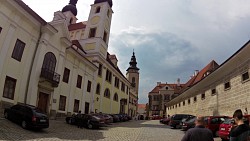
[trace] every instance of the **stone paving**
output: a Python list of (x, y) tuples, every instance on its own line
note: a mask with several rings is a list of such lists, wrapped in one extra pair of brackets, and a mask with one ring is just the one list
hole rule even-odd
[[(20, 127), (20, 126), (5, 119), (1, 118), (0, 121), (0, 140), (25, 140), (46, 141), (50, 141), (73, 140), (96, 141), (164, 141), (180, 141), (184, 134), (184, 132), (177, 129), (172, 129), (168, 126), (160, 124), (158, 120), (144, 121), (131, 121), (127, 122), (115, 123), (107, 127), (92, 130), (86, 129), (80, 129), (73, 125), (66, 124), (64, 120), (50, 120), (50, 128), (39, 131), (35, 131), (25, 130)], [(220, 141), (220, 139), (216, 137), (215, 141)]]

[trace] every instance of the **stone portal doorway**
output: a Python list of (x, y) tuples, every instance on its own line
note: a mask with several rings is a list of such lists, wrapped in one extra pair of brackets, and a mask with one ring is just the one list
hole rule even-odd
[(48, 108), (49, 98), (49, 94), (43, 93), (44, 92), (39, 92), (38, 106), (37, 106), (42, 112), (47, 113), (48, 113)]

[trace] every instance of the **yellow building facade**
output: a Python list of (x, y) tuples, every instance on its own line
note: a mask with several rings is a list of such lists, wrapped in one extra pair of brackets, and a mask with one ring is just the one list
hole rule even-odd
[(0, 20), (0, 90), (3, 94), (0, 98), (0, 113), (3, 113), (4, 108), (17, 103), (24, 103), (36, 106), (53, 118), (68, 115), (80, 111), (84, 113), (99, 112), (114, 114), (119, 113), (129, 113), (129, 107), (128, 103), (130, 91), (133, 88), (129, 79), (123, 75), (117, 65), (118, 60), (115, 55), (108, 54), (108, 43), (110, 32), (112, 13), (112, 1), (95, 0), (91, 8), (88, 21), (77, 23), (77, 14), (76, 3), (78, 2), (73, 0), (60, 11), (55, 12), (52, 22), (46, 22), (22, 1), (15, 0), (11, 1), (7, 0), (2, 0), (0, 6), (0, 18), (5, 20)]

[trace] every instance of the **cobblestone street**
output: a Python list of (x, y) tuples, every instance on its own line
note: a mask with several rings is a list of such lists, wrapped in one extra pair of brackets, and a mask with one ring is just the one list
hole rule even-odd
[[(114, 123), (114, 124), (104, 128), (94, 130), (84, 129), (80, 129), (75, 126), (66, 124), (63, 120), (50, 120), (50, 128), (39, 131), (33, 131), (25, 130), (16, 124), (4, 119), (0, 119), (0, 140), (37, 140), (35, 141), (43, 140), (47, 141), (68, 140), (78, 140), (113, 141), (170, 141), (180, 141), (185, 132), (176, 129), (172, 129), (168, 126), (160, 124), (158, 120), (146, 121), (133, 121), (118, 123)], [(220, 139), (216, 137), (215, 141), (220, 141)]]

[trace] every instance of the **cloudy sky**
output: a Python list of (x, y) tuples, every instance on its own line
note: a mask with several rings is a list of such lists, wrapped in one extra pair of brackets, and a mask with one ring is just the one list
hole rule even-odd
[[(234, 53), (248, 41), (250, 36), (250, 0), (158, 0), (113, 0), (113, 14), (109, 47), (109, 53), (117, 55), (119, 66), (124, 75), (127, 68), (134, 48), (140, 73), (139, 103), (147, 103), (147, 95), (155, 86), (157, 82), (176, 83), (177, 78), (181, 78), (181, 83), (186, 83), (195, 70), (199, 70), (206, 66), (210, 61), (215, 60), (218, 64), (222, 63)], [(48, 22), (52, 20), (54, 11), (61, 10), (70, 0), (22, 0)], [(87, 20), (91, 4), (93, 4), (94, 0), (78, 0), (77, 6), (78, 10), (78, 22)]]

